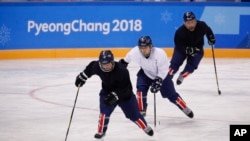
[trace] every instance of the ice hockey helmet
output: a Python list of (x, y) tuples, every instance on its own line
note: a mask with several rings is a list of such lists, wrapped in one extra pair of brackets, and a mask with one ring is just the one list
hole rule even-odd
[(114, 61), (114, 57), (112, 52), (110, 51), (112, 50), (105, 50), (101, 51), (101, 52), (99, 56), (99, 63), (102, 64), (107, 64)]
[(192, 11), (188, 11), (186, 12), (185, 12), (183, 16), (183, 19), (186, 23), (186, 21), (190, 21), (194, 19), (196, 19), (195, 15)]
[[(100, 69), (104, 72), (111, 72), (114, 68), (115, 66), (114, 57), (111, 51), (109, 50), (105, 50), (101, 51), (101, 52), (99, 56), (99, 63)], [(107, 63), (112, 63), (112, 67), (111, 68), (107, 68), (103, 66), (106, 64), (109, 64)]]
[(139, 47), (148, 46), (152, 45), (152, 41), (150, 37), (151, 36), (141, 36), (138, 41), (138, 45)]

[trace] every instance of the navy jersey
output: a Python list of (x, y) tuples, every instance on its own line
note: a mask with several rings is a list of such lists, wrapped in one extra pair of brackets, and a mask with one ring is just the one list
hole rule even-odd
[(89, 77), (90, 77), (93, 75), (98, 75), (102, 81), (102, 88), (106, 94), (109, 94), (111, 92), (115, 92), (118, 96), (120, 101), (124, 101), (130, 99), (131, 95), (133, 94), (132, 87), (132, 86), (129, 73), (127, 69), (121, 64), (117, 62), (115, 62), (115, 65), (113, 70), (109, 72), (103, 72), (100, 67), (99, 65), (99, 61), (91, 61), (86, 67), (84, 71), (85, 74)]
[(197, 24), (195, 30), (191, 32), (183, 25), (177, 29), (176, 33), (175, 31), (174, 41), (175, 45), (175, 49), (179, 50), (180, 52), (185, 53), (186, 49), (186, 47), (194, 47), (198, 48), (202, 50), (204, 45), (204, 36), (205, 34), (208, 39), (214, 39), (214, 35), (211, 29), (205, 22), (197, 20)]

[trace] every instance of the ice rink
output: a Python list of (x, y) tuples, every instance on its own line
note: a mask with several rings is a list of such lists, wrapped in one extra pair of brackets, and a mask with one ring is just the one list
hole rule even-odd
[[(229, 141), (229, 126), (232, 124), (250, 124), (250, 59), (216, 59), (217, 70), (219, 81), (219, 87), (222, 93), (218, 96), (214, 67), (213, 58), (203, 58), (197, 71), (184, 80), (183, 84), (175, 88), (180, 94), (194, 113), (194, 118), (190, 119), (180, 111), (177, 107), (161, 97), (160, 93), (156, 94), (157, 104), (157, 124), (155, 128), (155, 137), (148, 136), (132, 122), (125, 118), (119, 107), (117, 107), (111, 118), (108, 130), (104, 139), (106, 141)], [(74, 85), (76, 75), (92, 60), (97, 58), (73, 58), (69, 59), (46, 59), (0, 60), (0, 126), (0, 141), (64, 141), (76, 95), (77, 89)], [(80, 89), (68, 137), (68, 141), (95, 141), (94, 135), (97, 131), (99, 111), (98, 104), (98, 95), (100, 88), (100, 82), (98, 76), (94, 76)], [(148, 100), (149, 104), (146, 119), (149, 125), (154, 127), (153, 94), (149, 93)], [(128, 67), (135, 91), (136, 75), (139, 66), (131, 63)], [(175, 84), (177, 75), (173, 79)]]

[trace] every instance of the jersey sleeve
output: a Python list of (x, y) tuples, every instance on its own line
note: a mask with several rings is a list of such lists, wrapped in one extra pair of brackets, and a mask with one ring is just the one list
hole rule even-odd
[(214, 33), (213, 32), (211, 28), (204, 22), (205, 33), (208, 40), (211, 40), (215, 39)]
[(169, 64), (168, 60), (167, 55), (163, 50), (159, 50), (157, 54), (157, 65), (158, 71), (157, 76), (162, 78), (163, 79), (167, 76)]
[(183, 31), (183, 27), (179, 28), (175, 33), (174, 37), (175, 49), (176, 49), (181, 52), (184, 53), (185, 53), (186, 49), (186, 45), (184, 41), (186, 41), (184, 34), (186, 33), (182, 32)]
[(91, 62), (87, 65), (83, 71), (88, 77), (89, 78), (93, 75), (97, 73), (95, 72), (99, 69), (98, 62), (99, 61), (93, 61)]
[(138, 48), (136, 47), (135, 47), (131, 49), (126, 55), (124, 59), (127, 63), (129, 63), (133, 61), (134, 61), (136, 55), (138, 55), (138, 51), (137, 53)]

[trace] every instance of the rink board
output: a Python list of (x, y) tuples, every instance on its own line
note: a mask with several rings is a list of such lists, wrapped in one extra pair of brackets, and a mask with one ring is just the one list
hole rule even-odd
[[(167, 52), (168, 56), (172, 55), (174, 44), (174, 35), (177, 28), (184, 23), (182, 18), (184, 11), (191, 10), (195, 13), (198, 20), (205, 21), (212, 29), (216, 37), (215, 52), (215, 57), (244, 58), (250, 58), (250, 3), (220, 2), (193, 3), (173, 2), (112, 2), (108, 3), (104, 2), (65, 2), (39, 3), (11, 2), (9, 3), (0, 3), (0, 33), (0, 59), (16, 59), (39, 58), (63, 58), (86, 57), (95, 57), (99, 55), (100, 50), (110, 48), (117, 57), (123, 57), (130, 49), (136, 45), (140, 36), (147, 35), (151, 37), (154, 46), (162, 48)], [(205, 57), (212, 57), (212, 51), (205, 36), (204, 49), (205, 47)]]

